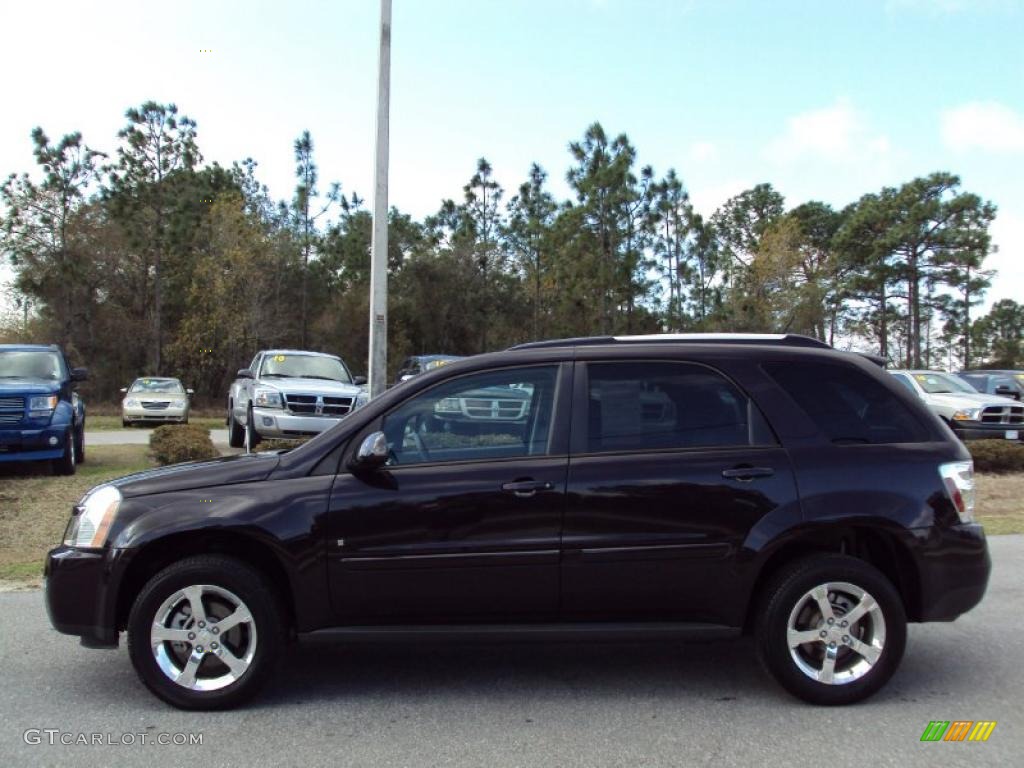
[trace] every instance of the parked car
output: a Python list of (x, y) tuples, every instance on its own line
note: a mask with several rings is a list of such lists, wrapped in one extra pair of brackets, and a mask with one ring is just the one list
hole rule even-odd
[[(442, 366), (394, 388), (298, 448), (161, 468), (99, 485), (75, 507), (62, 545), (48, 553), (45, 597), (53, 626), (92, 647), (115, 647), (126, 631), (130, 658), (142, 681), (163, 700), (182, 708), (224, 708), (243, 702), (267, 680), (289, 637), (316, 635), (351, 641), (438, 638), (697, 638), (716, 641), (752, 632), (764, 667), (791, 693), (813, 703), (844, 704), (868, 697), (890, 678), (903, 656), (907, 622), (950, 621), (979, 603), (991, 568), (984, 532), (975, 519), (971, 454), (928, 407), (867, 359), (798, 336), (677, 336), (536, 342)], [(526, 393), (526, 427), (509, 437), (504, 420), (470, 436), (419, 425), (442, 402), (499, 387)]]
[(942, 372), (923, 370), (890, 370), (897, 381), (922, 400), (952, 428), (955, 434), (963, 440), (980, 439), (995, 439), (1021, 440), (1024, 433), (1024, 405), (1013, 402), (1004, 397), (979, 393), (974, 387), (956, 375)]
[(74, 390), (75, 384), (87, 379), (87, 369), (70, 367), (61, 349), (57, 345), (0, 344), (0, 462), (29, 461), (50, 461), (54, 474), (73, 475), (77, 465), (85, 460), (84, 432), (86, 415), (84, 402)]
[(408, 357), (403, 362), (398, 372), (395, 383), (398, 384), (420, 374), (438, 367), (463, 358), (458, 356), (433, 354), (435, 355), (421, 355)]
[(185, 388), (179, 379), (167, 377), (143, 377), (135, 380), (130, 387), (120, 389), (121, 393), (125, 395), (122, 402), (122, 424), (126, 427), (142, 422), (167, 422), (188, 424), (191, 398), (195, 390)]
[(1020, 401), (1024, 398), (1024, 373), (1015, 371), (980, 371), (967, 370), (959, 372), (958, 376), (966, 381), (979, 392), (1007, 397)]
[(340, 357), (324, 353), (294, 350), (267, 350), (257, 353), (249, 367), (241, 369), (230, 389), (227, 406), (227, 421), (230, 446), (252, 448), (264, 438), (295, 438), (315, 435), (329, 428), (368, 400), (365, 377), (353, 377)]

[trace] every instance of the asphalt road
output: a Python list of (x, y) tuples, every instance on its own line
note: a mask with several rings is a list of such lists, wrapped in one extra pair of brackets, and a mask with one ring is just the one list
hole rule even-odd
[[(936, 766), (1019, 765), (1024, 746), (1024, 536), (991, 539), (995, 568), (988, 595), (980, 607), (955, 623), (911, 627), (906, 659), (889, 686), (870, 701), (851, 708), (815, 708), (788, 697), (758, 669), (749, 640), (717, 645), (565, 645), (549, 646), (347, 647), (307, 642), (294, 649), (270, 689), (250, 708), (224, 713), (183, 713), (160, 703), (137, 682), (125, 651), (89, 651), (49, 628), (39, 592), (0, 594), (0, 765), (163, 765), (502, 766), (859, 766)], [(25, 742), (25, 729), (55, 729), (71, 735), (98, 733), (119, 742), (131, 734), (202, 733), (202, 746), (123, 745), (68, 745)], [(929, 720), (998, 720), (988, 743), (921, 743), (919, 739)]]
[[(86, 431), (85, 436), (85, 442), (86, 448), (91, 445), (99, 446), (110, 445), (148, 445), (152, 430), (140, 428)], [(212, 443), (227, 445), (228, 439), (227, 429), (211, 429), (210, 432)]]

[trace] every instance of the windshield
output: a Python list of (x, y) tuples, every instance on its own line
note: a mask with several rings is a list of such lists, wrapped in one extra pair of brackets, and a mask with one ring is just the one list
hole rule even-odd
[(63, 365), (60, 355), (52, 351), (36, 350), (6, 350), (0, 352), (0, 378), (29, 378), (51, 380), (61, 380), (63, 376)]
[(181, 383), (175, 379), (137, 379), (132, 385), (129, 391), (132, 393), (175, 393), (180, 394), (184, 393), (184, 389)]
[(977, 394), (976, 390), (966, 382), (957, 377), (941, 373), (927, 373), (925, 374), (914, 374), (914, 379), (925, 392), (932, 394), (965, 393)]
[(261, 377), (284, 377), (307, 378), (334, 380), (345, 383), (351, 383), (351, 379), (347, 370), (341, 361), (337, 358), (306, 355), (279, 354), (265, 356), (262, 366)]

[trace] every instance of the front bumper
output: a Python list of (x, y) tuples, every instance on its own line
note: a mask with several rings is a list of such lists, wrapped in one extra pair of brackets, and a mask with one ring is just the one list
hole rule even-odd
[(946, 529), (933, 528), (920, 531), (922, 537), (920, 554), (918, 558), (920, 595), (920, 621), (951, 621), (975, 607), (984, 596), (991, 571), (991, 561), (982, 525), (973, 523), (953, 526)]
[(1006, 432), (1017, 432), (1017, 441), (1024, 441), (1024, 424), (1005, 424), (985, 423), (973, 421), (952, 421), (952, 428), (955, 434), (962, 440), (993, 439), (1006, 439)]
[(79, 636), (83, 645), (90, 647), (117, 647), (118, 633), (116, 626), (116, 595), (113, 587), (112, 570), (104, 550), (86, 550), (61, 546), (49, 551), (45, 567), (45, 602), (50, 622), (58, 632)]
[(183, 422), (188, 418), (188, 406), (170, 407), (162, 409), (147, 409), (140, 406), (131, 408), (123, 407), (122, 412), (122, 420), (128, 422)]
[(65, 436), (69, 426), (65, 424), (52, 426), (29, 428), (0, 429), (0, 462), (10, 462), (55, 459), (62, 457), (64, 452)]
[(315, 435), (336, 425), (344, 416), (330, 416), (298, 415), (276, 408), (253, 408), (254, 427), (257, 433), (263, 438), (281, 438), (285, 439)]

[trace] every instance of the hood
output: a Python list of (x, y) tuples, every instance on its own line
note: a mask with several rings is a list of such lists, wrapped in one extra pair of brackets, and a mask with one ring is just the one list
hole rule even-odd
[(171, 491), (179, 491), (221, 485), (260, 481), (266, 478), (279, 462), (279, 452), (265, 452), (224, 457), (207, 461), (188, 462), (145, 471), (113, 480), (111, 484), (117, 486), (125, 498), (140, 496)]
[(943, 393), (941, 394), (927, 394), (926, 397), (929, 402), (952, 407), (984, 407), (993, 406), (1002, 407), (1008, 405), (1008, 398), (980, 393)]
[(50, 394), (58, 392), (61, 387), (61, 382), (47, 379), (28, 377), (17, 377), (15, 378), (0, 378), (0, 394), (23, 394), (27, 395)]
[(354, 397), (360, 394), (364, 389), (356, 385), (333, 380), (304, 378), (280, 378), (274, 377), (259, 380), (259, 385), (271, 387), (290, 394), (322, 394), (332, 396), (349, 396)]

